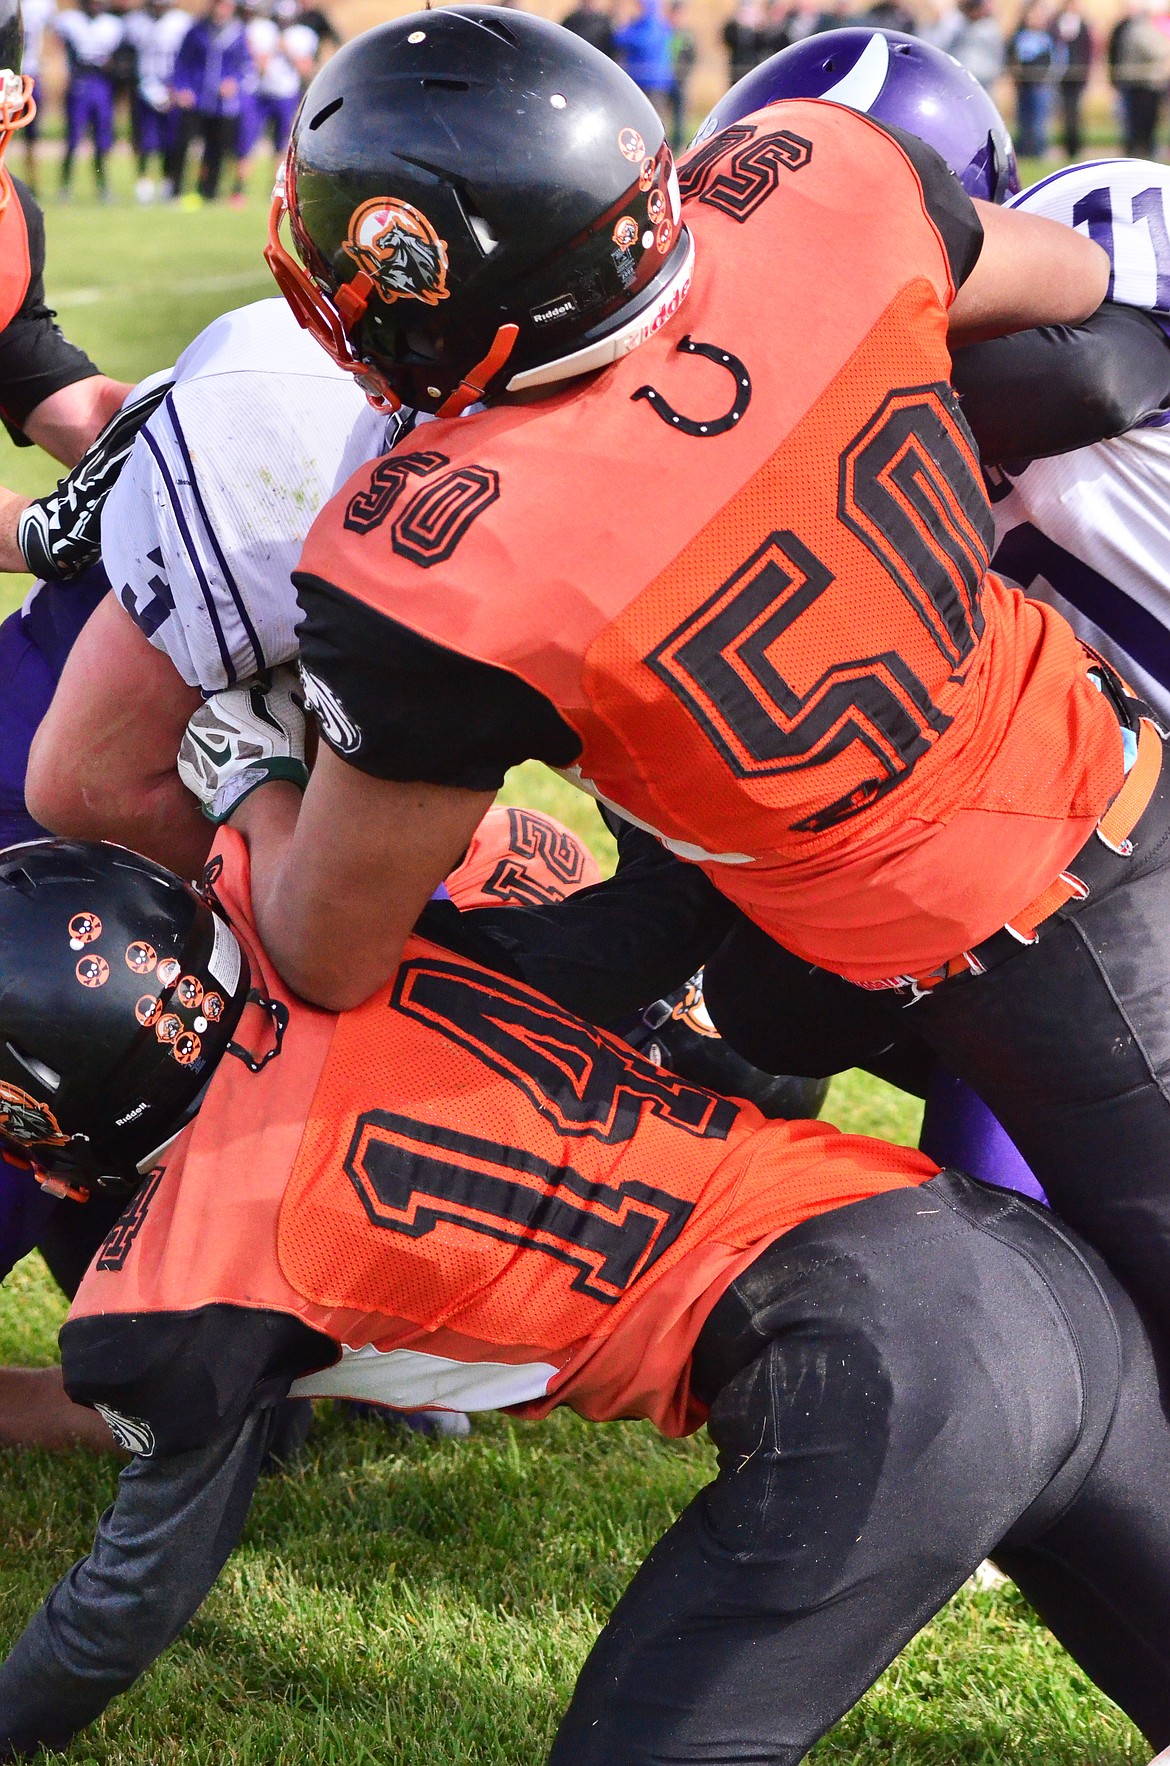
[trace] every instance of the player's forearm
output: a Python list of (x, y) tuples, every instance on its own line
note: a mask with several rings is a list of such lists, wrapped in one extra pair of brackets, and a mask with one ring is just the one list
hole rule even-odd
[(136, 1458), (121, 1476), (116, 1504), (102, 1518), (91, 1554), (58, 1583), (0, 1668), (0, 1758), (32, 1753), (41, 1747), (62, 1748), (140, 1675), (172, 1641), (202, 1603), (242, 1530), (271, 1428), (274, 1411), (253, 1412), (209, 1447), (160, 1459)]
[(29, 499), (0, 486), (0, 572), (24, 572), (27, 567), (18, 542), (18, 527), (20, 515), (29, 504)]
[(979, 259), (950, 308), (950, 336), (954, 347), (1039, 326), (1081, 324), (1106, 298), (1111, 263), (1100, 246), (1075, 230), (1039, 216), (1006, 210), (984, 202), (975, 202), (985, 232)]
[(22, 426), (29, 439), (67, 466), (75, 465), (105, 425), (121, 408), (132, 387), (100, 374), (89, 376), (55, 392), (34, 408)]

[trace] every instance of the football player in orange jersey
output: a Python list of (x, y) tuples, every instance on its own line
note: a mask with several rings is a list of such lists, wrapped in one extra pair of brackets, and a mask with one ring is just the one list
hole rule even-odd
[(1154, 1748), (1170, 1743), (1170, 1432), (1158, 1401), (1158, 1359), (1134, 1306), (1099, 1261), (1045, 1210), (935, 1167), (922, 1155), (807, 1122), (765, 1122), (754, 1108), (693, 1086), (445, 942), (445, 903), (427, 910), (394, 979), (362, 1007), (339, 1016), (300, 1004), (281, 982), (256, 937), (244, 842), (226, 830), (209, 870), (209, 897), (121, 848), (51, 840), (0, 856), (0, 1131), (43, 1177), (75, 1196), (117, 1185), (130, 1203), (88, 1270), (60, 1339), (68, 1392), (99, 1411), (133, 1458), (87, 1557), (59, 1582), (0, 1668), (0, 1750), (7, 1759), (67, 1742), (154, 1661), (197, 1609), (239, 1536), (278, 1408), (286, 1396), (354, 1395), (390, 1406), (499, 1408), (536, 1419), (563, 1402), (591, 1420), (645, 1416), (674, 1436), (706, 1424), (720, 1451), (719, 1472), (649, 1555), (595, 1646), (552, 1750), (554, 1766), (660, 1766), (667, 1760), (795, 1764), (990, 1551)]
[[(450, 417), (480, 399), (485, 410), (417, 432), (352, 480), (312, 529), (298, 576), (304, 682), (326, 744), (307, 790), (265, 783), (231, 812), (253, 851), (258, 919), (273, 960), (301, 995), (335, 1007), (358, 1002), (394, 968), (407, 929), (511, 761), (534, 755), (564, 769), (691, 862), (795, 961), (914, 1007), (923, 1036), (993, 1106), (1058, 1207), (1110, 1260), (1140, 1298), (1170, 1320), (1170, 970), (1167, 965), (1170, 806), (1157, 730), (1055, 612), (1028, 601), (987, 568), (992, 525), (970, 436), (948, 382), (948, 342), (1092, 313), (1106, 290), (1105, 265), (1085, 236), (970, 200), (928, 147), (835, 103), (796, 100), (735, 121), (683, 161), (680, 194), (653, 110), (605, 59), (539, 20), (467, 5), (398, 21), (349, 44), (307, 94), (275, 211), (269, 262), (308, 326), (375, 391)], [(284, 203), (303, 270), (279, 240)]]

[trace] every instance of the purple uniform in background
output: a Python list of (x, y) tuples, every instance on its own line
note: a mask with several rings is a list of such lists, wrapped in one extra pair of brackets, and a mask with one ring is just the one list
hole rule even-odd
[(71, 157), (86, 138), (91, 138), (97, 151), (103, 155), (112, 148), (114, 136), (114, 87), (107, 67), (122, 38), (122, 24), (112, 13), (89, 14), (77, 11), (65, 11), (53, 17), (53, 27), (65, 46), (69, 71), (69, 80), (66, 95), (67, 153)]

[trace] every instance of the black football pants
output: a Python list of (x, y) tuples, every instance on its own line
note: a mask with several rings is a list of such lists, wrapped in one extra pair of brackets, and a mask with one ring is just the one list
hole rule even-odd
[(1098, 878), (1088, 899), (1060, 910), (1033, 947), (1018, 946), (1003, 934), (998, 944), (1012, 953), (982, 976), (957, 976), (910, 1006), (898, 994), (869, 992), (799, 961), (741, 919), (707, 968), (705, 998), (719, 1030), (742, 1055), (771, 1072), (823, 1075), (860, 1063), (918, 1090), (932, 1050), (984, 1100), (1016, 1143), (1059, 1214), (1099, 1251), (1155, 1324), (1170, 1341), (1170, 765), (1166, 764), (1153, 799), (1133, 832), (1134, 856), (1115, 860), (1093, 839), (1088, 850)]
[(1170, 1743), (1170, 1432), (1161, 1407), (1154, 1352), (1132, 1304), (1096, 1259), (1045, 1211), (1013, 1195), (946, 1172), (923, 1187), (887, 1193), (807, 1222), (775, 1243), (720, 1300), (702, 1332), (695, 1359), (696, 1388), (711, 1401), (709, 1430), (719, 1449), (719, 1473), (648, 1556), (591, 1652), (551, 1753), (555, 1766), (794, 1766), (988, 1554), (993, 1554), (1094, 1679), (1143, 1729), (1153, 1748)]

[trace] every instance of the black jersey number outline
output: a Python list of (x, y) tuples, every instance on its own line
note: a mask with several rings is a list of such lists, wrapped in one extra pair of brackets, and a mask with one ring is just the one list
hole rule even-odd
[(684, 200), (696, 199), (719, 210), (741, 224), (749, 220), (780, 185), (780, 172), (797, 172), (810, 162), (813, 150), (812, 143), (788, 130), (771, 131), (760, 136), (756, 124), (739, 124), (728, 127), (696, 150), (679, 168), (680, 192)]
[[(791, 826), (797, 832), (820, 832), (859, 814), (901, 783), (950, 722), (905, 660), (891, 650), (834, 662), (803, 695), (791, 688), (776, 655), (786, 634), (835, 579), (832, 571), (791, 530), (777, 530), (644, 660), (694, 717), (736, 777), (764, 777), (825, 764), (857, 743), (868, 758), (864, 775), (847, 793)], [(979, 594), (993, 531), (977, 469), (974, 448), (948, 385), (894, 390), (841, 455), (837, 518), (864, 543), (909, 602), (944, 656), (956, 667), (970, 655), (984, 626)]]
[[(450, 459), (436, 450), (388, 456), (374, 465), (367, 486), (353, 495), (347, 505), (343, 524), (348, 531), (364, 535), (380, 527), (394, 513), (390, 539), (395, 553), (427, 569), (450, 558), (474, 522), (499, 496), (499, 474), (493, 469), (470, 464), (443, 471)], [(404, 490), (415, 478), (424, 480), (401, 508), (396, 508)]]
[(408, 959), (400, 968), (389, 999), (389, 1008), (421, 1023), (475, 1055), (485, 1065), (522, 1091), (539, 1114), (563, 1137), (591, 1137), (610, 1145), (629, 1141), (645, 1110), (692, 1137), (725, 1140), (739, 1112), (736, 1105), (653, 1065), (617, 1039), (564, 1012), (552, 1002), (501, 976), (477, 972), (439, 958)]
[[(539, 814), (518, 808), (508, 808), (509, 836), (507, 853), (499, 859), (481, 889), (483, 895), (501, 903), (540, 905), (561, 901), (582, 878), (585, 867), (585, 854), (581, 843), (570, 833)], [(529, 866), (534, 859), (540, 859), (555, 882), (547, 882), (532, 875)]]
[(693, 1205), (654, 1186), (630, 1179), (613, 1185), (587, 1179), (568, 1164), (548, 1162), (533, 1153), (463, 1132), (377, 1109), (360, 1115), (343, 1165), (373, 1225), (414, 1239), (429, 1235), (440, 1221), (545, 1255), (574, 1268), (572, 1289), (610, 1306), (674, 1243), (692, 1213)]

